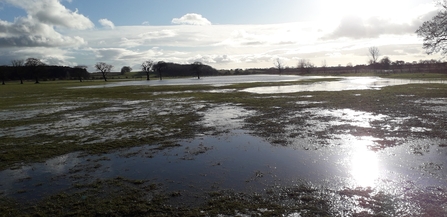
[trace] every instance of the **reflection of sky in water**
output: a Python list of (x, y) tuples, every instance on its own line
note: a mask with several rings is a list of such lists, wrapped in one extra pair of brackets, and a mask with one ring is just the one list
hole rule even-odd
[(376, 77), (338, 77), (342, 80), (336, 81), (318, 82), (309, 84), (297, 85), (274, 86), (268, 87), (260, 87), (248, 88), (242, 91), (253, 93), (263, 94), (282, 93), (291, 93), (309, 91), (333, 91), (356, 90), (379, 89), (386, 86), (399, 85), (409, 84), (414, 83), (445, 83), (445, 81), (422, 80), (388, 79)]

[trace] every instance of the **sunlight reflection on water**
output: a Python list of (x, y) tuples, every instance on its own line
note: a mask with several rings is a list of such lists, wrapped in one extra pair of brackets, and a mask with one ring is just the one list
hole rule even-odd
[(365, 140), (354, 146), (353, 147), (351, 158), (351, 174), (357, 185), (364, 187), (370, 187), (375, 188), (375, 182), (379, 175), (378, 163), (378, 159), (376, 153), (368, 149), (368, 145), (370, 145), (370, 141)]

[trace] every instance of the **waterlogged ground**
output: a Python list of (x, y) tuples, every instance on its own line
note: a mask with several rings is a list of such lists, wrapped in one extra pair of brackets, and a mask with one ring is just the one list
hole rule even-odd
[[(208, 216), (260, 215), (309, 216), (447, 216), (447, 125), (447, 87), (442, 81), (424, 80), (395, 80), (372, 77), (354, 78), (280, 76), (242, 76), (235, 79), (242, 82), (231, 82), (228, 76), (223, 81), (209, 82), (220, 78), (205, 78), (194, 85), (177, 80), (164, 83), (180, 83), (176, 85), (161, 85), (157, 82), (127, 85), (114, 83), (100, 86), (88, 84), (81, 85), (86, 88), (66, 88), (67, 84), (49, 88), (30, 86), (30, 94), (25, 96), (18, 85), (0, 96), (6, 102), (0, 111), (1, 168), (0, 181), (0, 211), (11, 216), (30, 214), (53, 215), (77, 215)], [(258, 83), (268, 78), (268, 82)]]

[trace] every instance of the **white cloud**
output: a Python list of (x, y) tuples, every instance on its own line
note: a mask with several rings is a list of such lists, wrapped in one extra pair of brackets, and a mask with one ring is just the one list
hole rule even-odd
[(111, 21), (107, 19), (100, 19), (98, 22), (104, 27), (108, 27), (112, 29), (116, 28), (115, 27), (114, 23)]
[(202, 15), (194, 13), (188, 13), (180, 18), (176, 18), (172, 19), (172, 23), (174, 24), (189, 25), (211, 25), (211, 22), (207, 19), (202, 16)]
[(14, 22), (9, 22), (0, 20), (0, 47), (76, 47), (86, 43), (83, 38), (76, 36), (65, 36), (55, 30), (55, 27), (59, 27), (71, 29), (84, 30), (94, 26), (90, 20), (76, 11), (74, 12), (67, 9), (57, 0), (41, 0), (37, 1), (29, 0), (4, 0), (4, 2), (24, 9), (28, 15), (25, 17), (19, 17), (15, 18)]
[(31, 57), (40, 59), (43, 62), (50, 65), (74, 66), (77, 65), (75, 58), (70, 50), (57, 48), (53, 47), (42, 47), (37, 49), (30, 47), (24, 47), (19, 50), (11, 48), (3, 48), (4, 53), (3, 51), (0, 55), (0, 64), (10, 64), (10, 60), (15, 59), (25, 59)]
[(41, 0), (37, 1), (33, 0), (4, 0), (5, 2), (18, 7), (25, 9), (30, 18), (37, 22), (47, 24), (53, 26), (63, 27), (73, 29), (78, 29), (82, 30), (92, 28), (95, 26), (88, 18), (81, 14), (79, 14), (77, 10), (74, 12), (66, 8), (57, 0)]
[(65, 36), (55, 31), (53, 27), (49, 25), (43, 23), (37, 22), (30, 16), (23, 18), (25, 17), (18, 18), (12, 23), (0, 20), (0, 42), (0, 47), (49, 47), (72, 46), (78, 46), (86, 43), (83, 38), (76, 36)]

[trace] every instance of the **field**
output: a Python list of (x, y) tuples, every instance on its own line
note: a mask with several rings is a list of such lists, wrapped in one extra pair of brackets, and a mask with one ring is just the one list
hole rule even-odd
[(81, 86), (105, 85), (103, 81), (88, 81), (81, 83), (69, 81), (16, 84), (10, 83), (0, 86), (0, 215), (5, 216), (69, 216), (78, 215), (121, 216), (125, 215), (146, 216), (232, 216), (238, 214), (268, 216), (443, 216), (447, 215), (447, 158), (447, 93), (446, 76), (439, 74), (402, 74), (387, 76), (392, 78), (423, 79), (438, 82), (418, 82), (372, 88), (325, 91), (274, 92), (261, 94), (248, 91), (254, 88), (274, 88), (343, 82), (346, 77), (323, 77), (277, 82), (264, 81), (223, 85), (144, 85), (89, 88), (77, 88)]

